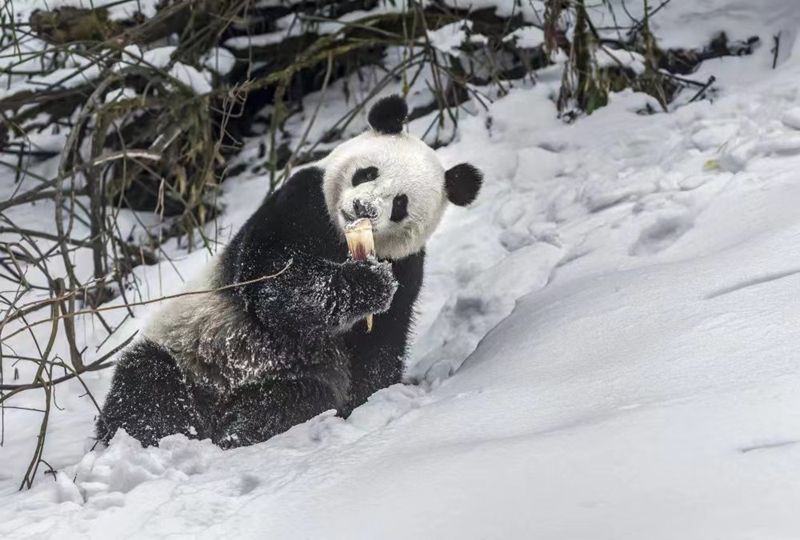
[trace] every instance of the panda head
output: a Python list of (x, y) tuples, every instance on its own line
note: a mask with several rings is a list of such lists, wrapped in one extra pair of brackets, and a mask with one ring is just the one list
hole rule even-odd
[(403, 131), (403, 127), (408, 111), (405, 101), (398, 95), (382, 98), (370, 110), (368, 119), (371, 129), (335, 148), (322, 164), (324, 170), (323, 191), (330, 218), (342, 232), (348, 224), (360, 218), (369, 218), (372, 222), (376, 252), (379, 258), (397, 260), (420, 251), (437, 226), (448, 203), (466, 206), (476, 198), (482, 183), (482, 173), (470, 164), (463, 163), (446, 170), (433, 150), (421, 140)]

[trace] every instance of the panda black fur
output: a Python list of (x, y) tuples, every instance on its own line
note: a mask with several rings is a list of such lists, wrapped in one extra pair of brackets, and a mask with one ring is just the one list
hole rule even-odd
[[(479, 170), (462, 163), (445, 172), (432, 149), (420, 140), (401, 131), (408, 109), (402, 97), (394, 96), (379, 101), (368, 114), (371, 130), (340, 145), (323, 161), (297, 172), (261, 205), (193, 287), (201, 290), (254, 281), (208, 294), (184, 296), (170, 301), (149, 323), (141, 340), (122, 353), (97, 426), (97, 438), (107, 442), (120, 427), (146, 445), (156, 444), (161, 437), (176, 433), (211, 439), (224, 448), (257, 443), (331, 408), (345, 416), (377, 390), (400, 381), (415, 302), (422, 284), (425, 243), (435, 229), (448, 201), (465, 206), (475, 198), (482, 182)], [(358, 217), (370, 217), (374, 227), (377, 260), (356, 261), (349, 258), (342, 228)], [(375, 313), (373, 330), (368, 334), (364, 320), (368, 313)]]

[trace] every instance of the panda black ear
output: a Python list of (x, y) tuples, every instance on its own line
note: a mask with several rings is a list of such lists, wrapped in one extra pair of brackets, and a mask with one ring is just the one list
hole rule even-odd
[(404, 122), (408, 115), (408, 108), (405, 100), (399, 95), (392, 95), (378, 100), (372, 107), (368, 115), (368, 124), (375, 130), (381, 133), (388, 134), (396, 134), (401, 133)]
[(448, 198), (452, 203), (461, 206), (467, 206), (475, 200), (478, 194), (482, 184), (483, 176), (480, 170), (468, 163), (461, 163), (451, 168), (445, 172), (445, 186)]

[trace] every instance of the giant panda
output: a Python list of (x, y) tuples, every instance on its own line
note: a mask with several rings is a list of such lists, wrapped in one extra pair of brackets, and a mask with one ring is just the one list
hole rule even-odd
[[(263, 441), (330, 408), (345, 416), (377, 390), (400, 381), (416, 301), (423, 279), (425, 244), (437, 226), (448, 203), (465, 206), (475, 199), (483, 182), (481, 172), (466, 162), (445, 170), (432, 148), (403, 130), (409, 109), (401, 96), (390, 96), (377, 101), (368, 114), (369, 130), (337, 146), (326, 158), (295, 173), (257, 209), (220, 255), (211, 261), (193, 288), (217, 292), (183, 296), (169, 300), (144, 328), (143, 337), (122, 353), (96, 427), (97, 439), (107, 443), (120, 427), (147, 447), (170, 433), (211, 440), (225, 449)], [(376, 257), (358, 261), (349, 257), (343, 230), (357, 218), (369, 218), (374, 229)], [(372, 331), (366, 331), (365, 316), (375, 313)]]

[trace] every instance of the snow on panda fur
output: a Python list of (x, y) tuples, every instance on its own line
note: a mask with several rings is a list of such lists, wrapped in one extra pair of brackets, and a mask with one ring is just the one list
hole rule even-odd
[[(161, 437), (179, 432), (191, 437), (209, 438), (224, 448), (257, 443), (331, 408), (345, 416), (377, 390), (400, 381), (415, 302), (422, 284), (425, 243), (438, 224), (448, 201), (463, 206), (473, 201), (481, 186), (481, 172), (465, 163), (445, 171), (433, 150), (419, 139), (402, 131), (408, 107), (398, 95), (377, 101), (368, 115), (370, 130), (336, 147), (327, 158), (298, 172), (262, 204), (192, 288), (205, 289), (252, 281), (276, 273), (277, 277), (202, 295), (183, 296), (170, 301), (147, 325), (143, 338), (122, 353), (97, 426), (97, 438), (107, 442), (120, 427), (146, 445), (156, 445)], [(346, 224), (363, 216), (372, 220), (377, 258), (359, 262), (349, 258), (343, 231)], [(364, 318), (375, 312), (374, 329), (367, 334)]]

